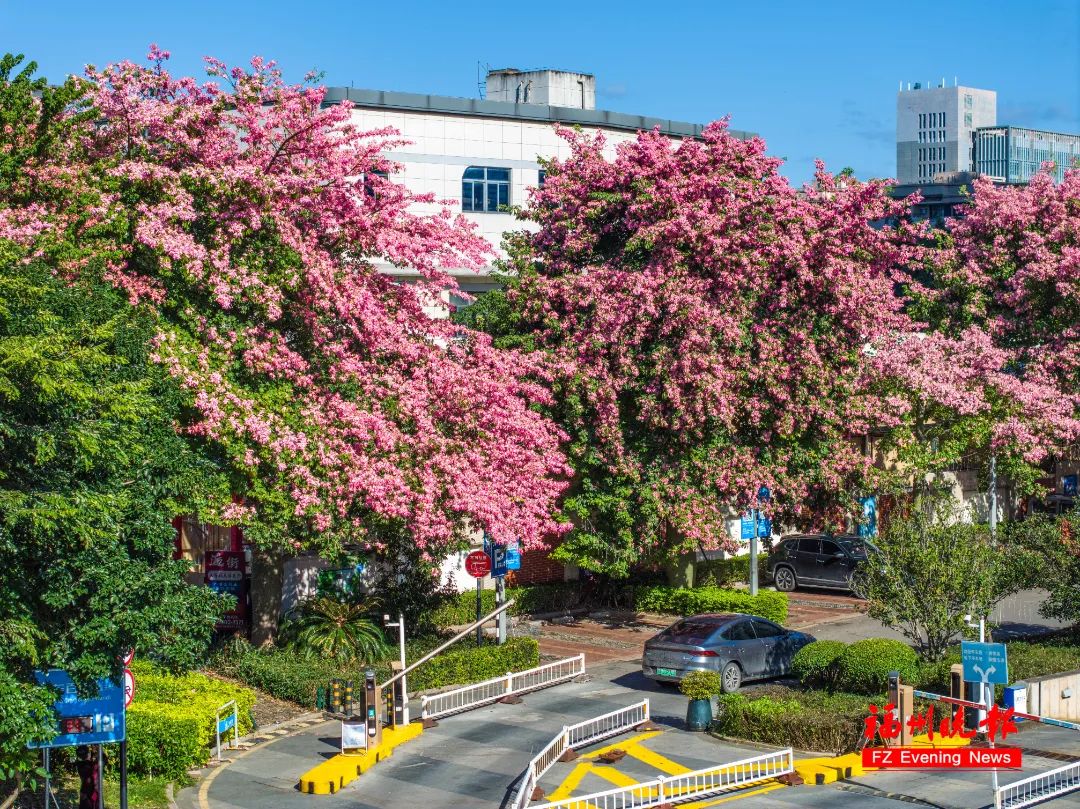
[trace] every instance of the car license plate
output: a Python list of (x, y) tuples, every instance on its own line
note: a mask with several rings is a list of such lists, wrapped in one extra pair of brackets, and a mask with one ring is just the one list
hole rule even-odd
[(673, 677), (677, 676), (677, 672), (673, 669), (663, 668), (657, 668), (656, 672), (658, 676)]

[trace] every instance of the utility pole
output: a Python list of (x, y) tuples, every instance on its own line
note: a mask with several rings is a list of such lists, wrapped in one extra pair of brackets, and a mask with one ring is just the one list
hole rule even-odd
[(990, 481), (989, 500), (989, 528), (992, 539), (996, 537), (996, 532), (998, 520), (997, 474), (996, 473), (996, 454), (992, 454), (990, 459), (989, 474)]

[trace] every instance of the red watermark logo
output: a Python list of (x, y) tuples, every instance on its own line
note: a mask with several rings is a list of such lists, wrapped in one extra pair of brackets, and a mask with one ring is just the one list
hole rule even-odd
[[(914, 713), (907, 718), (906, 725), (912, 735), (926, 734), (932, 743), (937, 736), (947, 739), (957, 738), (970, 739), (976, 735), (976, 730), (964, 730), (964, 708), (957, 708), (954, 714), (947, 714), (935, 723), (935, 712), (932, 704), (924, 713)], [(903, 727), (894, 712), (895, 706), (890, 703), (880, 710), (874, 703), (869, 706), (870, 716), (865, 718), (864, 736), (870, 742), (877, 736), (886, 741), (900, 738)], [(993, 704), (987, 711), (986, 717), (979, 723), (979, 728), (985, 728), (988, 740), (992, 742), (999, 737), (1003, 742), (1009, 734), (1019, 732), (1013, 719), (1014, 709), (1010, 707), (1003, 709)]]
[(952, 769), (1020, 769), (1022, 765), (1022, 751), (1018, 748), (975, 748), (969, 747), (947, 748), (921, 747), (876, 747), (862, 749), (862, 763), (864, 767), (886, 769), (911, 769), (915, 770), (947, 768)]

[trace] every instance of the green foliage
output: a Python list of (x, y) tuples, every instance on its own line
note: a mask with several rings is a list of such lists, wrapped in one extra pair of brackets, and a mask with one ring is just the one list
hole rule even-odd
[(842, 754), (857, 749), (864, 729), (863, 720), (867, 714), (867, 699), (863, 696), (798, 691), (770, 685), (765, 691), (750, 696), (740, 693), (719, 695), (716, 720), (711, 729), (716, 734), (744, 739), (775, 746), (791, 746), (797, 749), (835, 754)]
[(344, 664), (353, 663), (360, 665), (383, 658), (390, 651), (381, 628), (370, 618), (372, 604), (364, 602), (348, 602), (329, 596), (321, 596), (300, 604), (289, 622), (289, 627), (282, 632), (290, 638), (290, 646), (303, 656), (328, 658)]
[(888, 676), (891, 671), (899, 671), (902, 682), (914, 683), (919, 670), (918, 657), (913, 649), (901, 641), (889, 639), (873, 638), (858, 641), (845, 648), (834, 662), (836, 669), (835, 680), (837, 688), (846, 691), (872, 695), (883, 693), (887, 688)]
[[(558, 583), (554, 584), (513, 587), (506, 588), (507, 599), (514, 599), (515, 603), (510, 609), (511, 615), (523, 615), (564, 610), (579, 606), (582, 589), (579, 583)], [(442, 603), (431, 613), (431, 623), (440, 628), (469, 624), (476, 620), (476, 592), (472, 591), (444, 595)], [(481, 591), (481, 608), (484, 616), (495, 609), (495, 590), (486, 589)]]
[[(84, 247), (55, 232), (41, 243), (45, 255), (29, 254), (18, 244), (0, 239), (0, 621), (7, 639), (0, 646), (0, 770), (26, 770), (24, 744), (41, 733), (40, 720), (28, 719), (44, 699), (33, 686), (32, 669), (40, 664), (65, 669), (84, 687), (98, 677), (119, 675), (119, 657), (128, 649), (153, 650), (164, 663), (179, 669), (200, 662), (216, 619), (229, 600), (184, 582), (186, 563), (173, 561), (173, 516), (210, 499), (228, 496), (229, 483), (197, 442), (178, 436), (173, 425), (182, 415), (178, 385), (148, 357), (158, 324), (100, 278), (105, 264), (91, 260), (79, 280), (62, 278), (50, 270), (50, 259), (78, 260)], [(28, 160), (45, 162), (73, 122), (86, 117), (83, 84), (73, 79), (57, 87), (31, 78), (33, 65), (16, 74), (17, 59), (0, 60), (0, 215), (51, 194), (62, 197), (70, 192), (62, 182), (53, 188), (37, 188), (23, 175)], [(58, 201), (78, 208), (80, 199)]]
[(992, 542), (987, 526), (958, 522), (950, 497), (930, 494), (916, 498), (909, 515), (892, 518), (875, 544), (882, 550), (856, 569), (852, 581), (852, 589), (869, 602), (869, 615), (898, 630), (911, 640), (922, 657), (928, 660), (938, 660), (949, 645), (964, 629), (964, 614), (988, 615), (997, 602), (1025, 585), (1028, 573), (1020, 560), (1012, 556), (1006, 546)]
[(682, 694), (692, 700), (701, 699), (709, 699), (720, 694), (722, 690), (722, 682), (718, 672), (709, 670), (707, 671), (693, 671), (686, 675), (679, 683), (679, 689)]
[(838, 671), (836, 661), (847, 648), (847, 644), (841, 641), (817, 640), (803, 647), (793, 656), (791, 666), (792, 674), (797, 677), (804, 686), (815, 688), (823, 688), (831, 690), (835, 688)]
[(737, 612), (757, 615), (783, 625), (787, 618), (788, 606), (787, 594), (761, 590), (755, 597), (746, 592), (707, 587), (688, 589), (656, 586), (635, 589), (635, 608), (641, 611), (687, 615), (712, 612)]
[(1080, 589), (1076, 586), (1080, 579), (1080, 506), (1066, 515), (1055, 517), (1047, 515), (1033, 515), (1023, 520), (1006, 524), (1005, 529), (1007, 543), (1017, 557), (1014, 564), (1031, 572), (1032, 578), (1030, 583), (1049, 590), (1050, 595), (1040, 607), (1040, 613), (1072, 623), (1080, 622)]
[[(211, 660), (211, 669), (226, 676), (237, 679), (272, 695), (308, 707), (315, 707), (316, 689), (326, 686), (331, 678), (360, 679), (364, 669), (344, 665), (330, 660), (306, 658), (287, 650), (255, 648), (243, 641), (232, 641)], [(461, 641), (463, 647), (449, 650), (407, 676), (410, 693), (425, 689), (476, 682), (503, 674), (535, 667), (539, 664), (538, 642), (530, 638), (510, 638), (505, 645), (466, 646), (468, 640)], [(441, 642), (439, 638), (428, 638), (423, 644), (407, 649), (407, 661), (412, 662)], [(373, 667), (380, 681), (387, 679), (392, 671), (387, 661)]]
[(203, 766), (208, 761), (215, 738), (215, 724), (218, 708), (233, 699), (237, 704), (239, 734), (244, 735), (253, 729), (251, 713), (257, 695), (251, 689), (196, 673), (175, 676), (147, 663), (137, 663), (133, 668), (137, 682), (135, 701), (128, 709), (127, 720), (129, 767), (133, 772), (153, 776), (178, 777), (190, 769)]
[[(714, 587), (727, 588), (737, 584), (746, 584), (749, 580), (750, 560), (748, 555), (739, 555), (720, 560), (712, 560), (698, 563), (695, 567), (694, 582), (695, 587)], [(759, 555), (758, 578), (759, 585), (768, 585), (767, 563), (768, 559), (766, 554)]]

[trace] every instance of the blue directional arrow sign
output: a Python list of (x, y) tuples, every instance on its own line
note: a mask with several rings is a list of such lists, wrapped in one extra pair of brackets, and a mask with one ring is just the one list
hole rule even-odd
[(986, 643), (963, 641), (961, 647), (964, 680), (970, 682), (1000, 684), (1009, 684), (1006, 645), (1001, 643)]

